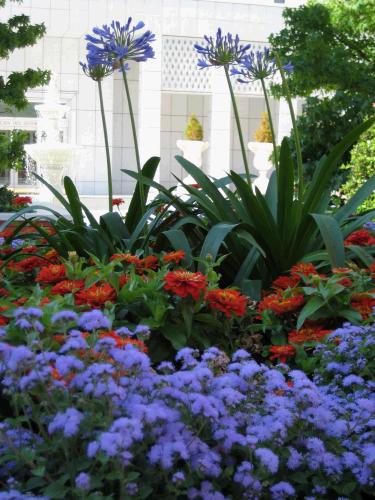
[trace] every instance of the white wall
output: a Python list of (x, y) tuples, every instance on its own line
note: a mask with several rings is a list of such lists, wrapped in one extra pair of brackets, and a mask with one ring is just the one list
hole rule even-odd
[[(185, 178), (187, 174), (175, 159), (175, 155), (183, 155), (176, 145), (176, 141), (184, 138), (184, 131), (188, 120), (191, 114), (195, 113), (203, 128), (204, 136), (204, 141), (210, 141), (210, 122), (209, 118), (210, 108), (210, 97), (201, 95), (190, 95), (173, 93), (162, 93), (162, 100), (161, 131), (161, 167), (160, 180), (162, 184), (168, 187), (175, 186), (177, 182), (173, 174), (180, 178)], [(208, 150), (203, 156), (203, 161), (202, 168), (206, 169), (208, 161)]]

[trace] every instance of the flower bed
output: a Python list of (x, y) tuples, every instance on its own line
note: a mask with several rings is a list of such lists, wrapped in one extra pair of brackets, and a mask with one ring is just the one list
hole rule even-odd
[[(4, 490), (11, 476), (13, 489), (51, 498), (94, 498), (95, 492), (120, 498), (203, 498), (207, 499), (266, 498), (294, 498), (308, 492), (316, 498), (359, 497), (373, 491), (375, 458), (373, 415), (375, 408), (374, 388), (370, 373), (375, 336), (375, 327), (352, 327), (348, 325), (329, 336), (328, 351), (325, 346), (318, 349), (321, 373), (312, 382), (303, 372), (282, 367), (275, 369), (256, 363), (243, 349), (234, 353), (231, 359), (216, 348), (210, 348), (201, 355), (193, 349), (185, 348), (176, 355), (176, 365), (166, 361), (154, 370), (141, 342), (133, 337), (137, 333), (124, 328), (110, 332), (110, 321), (99, 311), (77, 314), (72, 312), (58, 313), (50, 318), (37, 308), (15, 310), (13, 321), (26, 332), (26, 345), (12, 346), (4, 342), (0, 344), (0, 369), (5, 393), (16, 411), (16, 416), (1, 424), (0, 439), (2, 450), (0, 481)], [(43, 339), (46, 326), (51, 323), (67, 337), (58, 352), (45, 351)]]

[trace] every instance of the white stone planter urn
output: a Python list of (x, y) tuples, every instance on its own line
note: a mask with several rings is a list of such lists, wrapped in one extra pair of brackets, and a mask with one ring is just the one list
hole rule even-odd
[[(195, 165), (200, 168), (202, 165), (202, 159), (203, 153), (207, 150), (209, 146), (209, 142), (192, 140), (177, 140), (176, 144), (178, 148), (182, 151), (183, 157)], [(189, 175), (183, 179), (184, 183), (188, 185), (196, 183), (195, 179)]]
[(254, 166), (257, 170), (260, 173), (253, 183), (253, 186), (256, 186), (263, 195), (266, 192), (269, 180), (270, 175), (274, 167), (272, 163), (269, 159), (273, 149), (272, 143), (260, 142), (249, 142), (248, 145), (249, 149), (254, 155)]

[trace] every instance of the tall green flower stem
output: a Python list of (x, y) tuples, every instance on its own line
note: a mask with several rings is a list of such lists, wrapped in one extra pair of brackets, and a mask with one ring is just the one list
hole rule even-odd
[[(121, 70), (123, 78), (125, 89), (129, 110), (132, 130), (135, 152), (136, 157), (137, 171), (139, 175), (142, 173), (140, 159), (136, 128), (134, 114), (133, 110), (128, 82), (124, 63), (121, 59)], [(138, 180), (139, 190), (142, 214), (145, 212), (145, 203), (144, 188), (142, 183), (140, 179)]]
[(97, 80), (98, 85), (101, 115), (103, 128), (105, 144), (106, 155), (107, 167), (108, 194), (109, 211), (112, 212), (113, 210), (112, 200), (113, 200), (112, 174), (111, 169), (111, 163), (109, 145), (107, 128), (104, 107), (102, 87), (102, 83), (100, 79)]
[(264, 78), (260, 78), (265, 99), (267, 109), (267, 113), (268, 113), (273, 145), (274, 155), (275, 165), (277, 171), (278, 168), (278, 160), (277, 147), (275, 133), (273, 123), (270, 106), (268, 95), (266, 87)]
[(287, 101), (292, 121), (294, 140), (295, 140), (295, 144), (297, 160), (298, 184), (298, 196), (301, 200), (304, 190), (303, 167), (301, 148), (300, 144), (300, 140), (298, 128), (296, 123), (296, 119), (292, 102), (291, 94), (287, 80), (285, 77), (285, 73), (283, 68), (278, 54), (276, 52), (275, 56), (276, 62), (281, 76), (284, 96)]
[(232, 84), (230, 78), (228, 67), (227, 65), (224, 65), (224, 69), (230, 93), (234, 114), (239, 137), (242, 154), (247, 180), (250, 186), (251, 184), (251, 179), (245, 146), (241, 127), (239, 115), (234, 93)]

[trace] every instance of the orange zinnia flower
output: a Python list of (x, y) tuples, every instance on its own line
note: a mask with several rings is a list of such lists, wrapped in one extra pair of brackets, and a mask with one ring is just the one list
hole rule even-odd
[(185, 256), (185, 252), (183, 250), (179, 250), (179, 251), (170, 252), (164, 255), (163, 258), (163, 262), (167, 264), (170, 263), (179, 264), (181, 260), (183, 260)]
[(135, 339), (134, 339), (127, 337), (123, 337), (119, 335), (115, 332), (116, 331), (111, 330), (109, 331), (104, 332), (104, 331), (99, 333), (99, 338), (112, 338), (116, 343), (116, 347), (120, 348), (130, 344), (137, 347), (139, 350), (146, 353), (148, 351), (147, 347), (142, 341)]
[(136, 265), (138, 271), (142, 271), (146, 269), (157, 269), (158, 265), (158, 258), (155, 256), (150, 255), (144, 258), (139, 260), (139, 261)]
[(258, 306), (258, 312), (262, 312), (265, 310), (270, 310), (279, 315), (296, 310), (303, 305), (304, 301), (304, 296), (301, 294), (296, 294), (290, 297), (284, 297), (280, 294), (276, 293), (267, 296), (262, 299)]
[(29, 196), (18, 196), (12, 201), (12, 205), (16, 207), (19, 206), (30, 204), (32, 203), (32, 198)]
[(44, 257), (50, 261), (50, 262), (57, 263), (59, 262), (59, 256), (58, 252), (54, 249), (49, 250), (45, 255), (44, 253)]
[(64, 280), (56, 284), (51, 288), (50, 293), (54, 295), (64, 295), (70, 293), (74, 293), (78, 291), (83, 288), (85, 283), (84, 280)]
[(66, 277), (66, 272), (64, 264), (53, 264), (43, 267), (39, 272), (39, 273), (35, 279), (36, 282), (49, 283), (55, 283), (62, 280)]
[(2, 287), (0, 289), (0, 297), (8, 297), (9, 295), (9, 293), (7, 289)]
[(360, 313), (364, 320), (368, 319), (372, 313), (375, 306), (375, 298), (371, 297), (370, 293), (354, 293), (352, 296), (351, 307)]
[(190, 295), (194, 300), (198, 300), (200, 296), (201, 292), (205, 293), (207, 286), (207, 277), (199, 272), (193, 273), (180, 268), (179, 270), (167, 273), (164, 279), (165, 282), (164, 289), (169, 291), (183, 298), (184, 298)]
[(110, 261), (116, 260), (119, 261), (124, 264), (139, 264), (140, 260), (139, 258), (130, 254), (126, 253), (116, 253), (118, 254), (114, 254), (110, 257)]
[(282, 363), (286, 363), (288, 357), (290, 357), (294, 356), (296, 351), (293, 345), (285, 345), (277, 346), (275, 345), (270, 347), (269, 351), (271, 354), (269, 357), (270, 360), (280, 359), (278, 360)]
[(285, 276), (280, 276), (274, 280), (272, 284), (272, 288), (277, 289), (285, 290), (288, 288), (293, 288), (300, 282), (300, 278)]
[(248, 300), (246, 296), (240, 294), (237, 290), (225, 289), (215, 289), (207, 292), (206, 299), (209, 303), (212, 308), (220, 311), (224, 313), (229, 319), (233, 314), (240, 317), (246, 315), (246, 308)]
[(90, 305), (94, 307), (101, 307), (107, 302), (114, 302), (116, 299), (116, 293), (114, 289), (107, 282), (102, 284), (95, 284), (87, 289), (83, 289), (79, 291), (75, 294), (75, 301), (76, 305)]
[(291, 331), (288, 336), (288, 342), (296, 344), (302, 344), (306, 342), (319, 342), (327, 335), (333, 331), (331, 330), (327, 330), (323, 329), (318, 326), (311, 326), (309, 327), (301, 328), (299, 331), (295, 330)]
[(119, 276), (119, 284), (120, 288), (121, 288), (126, 285), (126, 284), (129, 280), (129, 276), (125, 274)]
[(299, 280), (301, 275), (308, 277), (308, 276), (313, 275), (318, 275), (318, 272), (313, 264), (309, 263), (299, 263), (291, 267), (291, 274), (294, 278)]

